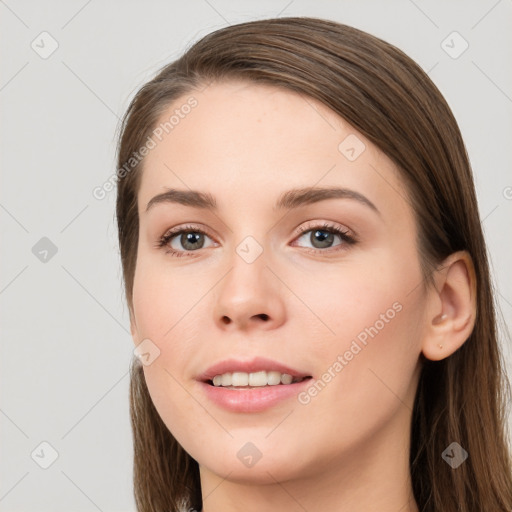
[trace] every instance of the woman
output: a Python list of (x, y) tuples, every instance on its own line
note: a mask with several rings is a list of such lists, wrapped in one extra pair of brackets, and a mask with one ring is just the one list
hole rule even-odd
[(470, 166), (458, 126), (445, 100), (424, 72), (400, 50), (358, 29), (315, 18), (283, 18), (241, 23), (207, 35), (140, 89), (124, 117), (119, 143), (117, 215), (124, 280), (136, 353), (131, 378), (131, 413), (134, 436), (134, 485), (139, 511), (200, 510), (445, 511), (512, 511), (511, 457), (505, 426), (508, 385), (498, 347), (488, 264)]

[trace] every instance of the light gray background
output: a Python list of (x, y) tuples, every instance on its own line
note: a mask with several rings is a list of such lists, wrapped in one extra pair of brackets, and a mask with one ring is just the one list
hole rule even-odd
[[(152, 76), (159, 67), (175, 58), (193, 41), (215, 29), (246, 20), (277, 16), (309, 15), (328, 18), (358, 27), (399, 46), (426, 70), (448, 100), (461, 127), (474, 170), (481, 213), (493, 267), (493, 275), (503, 316), (510, 330), (512, 298), (510, 223), (512, 214), (511, 137), (512, 128), (511, 29), (512, 1), (504, 0), (436, 2), (423, 0), (340, 2), (195, 0), (190, 2), (77, 0), (36, 2), (0, 0), (1, 74), (0, 78), (2, 174), (0, 204), (2, 251), (0, 282), (1, 325), (1, 386), (0, 423), (2, 439), (0, 503), (1, 511), (110, 511), (135, 510), (132, 494), (132, 452), (128, 408), (128, 368), (133, 349), (122, 289), (114, 216), (115, 190), (100, 202), (91, 193), (115, 171), (115, 135), (119, 119), (136, 89)], [(455, 30), (469, 43), (469, 48), (455, 60), (445, 52), (441, 43)], [(42, 263), (31, 250), (42, 237), (48, 237), (59, 251)], [(50, 49), (48, 38), (41, 44), (39, 34), (46, 30), (58, 43), (58, 49), (45, 60), (31, 48), (32, 42)], [(46, 440), (58, 453), (57, 461), (44, 470), (35, 461), (50, 462), (51, 450), (39, 444)], [(506, 354), (509, 371), (512, 357), (507, 341)], [(460, 51), (461, 40), (447, 43)]]

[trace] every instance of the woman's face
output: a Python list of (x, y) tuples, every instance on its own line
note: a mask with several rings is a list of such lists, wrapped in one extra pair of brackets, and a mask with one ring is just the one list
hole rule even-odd
[[(142, 343), (145, 379), (160, 417), (185, 450), (206, 470), (233, 479), (266, 482), (306, 477), (339, 467), (365, 465), (398, 439), (390, 454), (408, 442), (410, 416), (417, 382), (426, 305), (416, 244), (416, 226), (402, 181), (392, 162), (355, 129), (321, 103), (286, 90), (241, 82), (217, 83), (176, 100), (162, 117), (147, 154), (138, 198), (140, 228), (133, 297), (134, 315), (132, 329), (135, 345)], [(281, 364), (293, 370), (290, 374), (311, 377), (303, 382), (231, 389), (204, 382), (211, 366), (231, 359), (223, 368), (213, 369), (213, 374), (266, 371), (274, 373), (249, 376), (253, 384), (281, 378)], [(214, 200), (216, 208), (198, 206), (192, 191)], [(155, 199), (148, 210), (150, 200), (172, 189), (182, 193)], [(158, 245), (163, 236), (180, 229), (184, 231)], [(272, 360), (253, 366), (242, 366), (258, 358)], [(246, 376), (237, 374), (234, 384), (241, 384)], [(215, 379), (229, 385), (228, 375)], [(339, 193), (313, 191), (337, 188)]]

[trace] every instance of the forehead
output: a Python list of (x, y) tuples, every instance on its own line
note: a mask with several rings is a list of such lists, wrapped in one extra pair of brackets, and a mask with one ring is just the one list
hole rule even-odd
[(226, 200), (246, 205), (248, 201), (278, 196), (283, 190), (312, 186), (342, 186), (365, 189), (368, 195), (396, 195), (401, 186), (400, 177), (391, 161), (353, 127), (326, 106), (312, 98), (282, 88), (245, 82), (232, 82), (215, 83), (200, 91), (193, 91), (175, 100), (161, 117), (158, 124), (160, 137), (153, 137), (156, 145), (145, 158), (139, 196), (139, 210), (143, 210), (152, 197), (168, 187), (209, 191), (222, 202)]

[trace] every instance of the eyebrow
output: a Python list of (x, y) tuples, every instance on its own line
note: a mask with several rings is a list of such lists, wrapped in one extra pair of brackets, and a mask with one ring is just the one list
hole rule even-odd
[[(284, 192), (278, 199), (273, 209), (279, 211), (285, 209), (289, 210), (298, 208), (307, 205), (330, 199), (349, 199), (354, 200), (368, 207), (375, 212), (380, 215), (378, 208), (366, 197), (360, 193), (351, 189), (335, 187), (325, 188), (315, 187), (317, 188), (304, 188), (294, 189)], [(164, 203), (173, 203), (201, 209), (217, 211), (218, 207), (215, 199), (211, 194), (193, 190), (187, 190), (169, 189), (165, 192), (155, 196), (147, 203), (146, 212), (156, 205)]]

